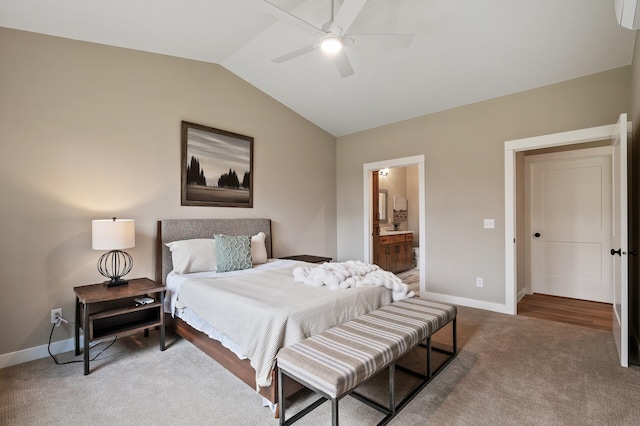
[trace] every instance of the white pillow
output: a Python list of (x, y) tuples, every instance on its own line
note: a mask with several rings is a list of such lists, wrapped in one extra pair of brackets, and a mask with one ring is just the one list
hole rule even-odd
[(212, 239), (191, 239), (187, 240), (182, 240), (166, 243), (172, 254), (173, 270), (179, 274), (212, 271), (216, 271), (217, 267), (217, 257), (215, 241)]
[(262, 264), (267, 262), (267, 253), (265, 241), (266, 241), (266, 234), (263, 232), (259, 232), (259, 233), (251, 237), (251, 249), (252, 263), (253, 265)]

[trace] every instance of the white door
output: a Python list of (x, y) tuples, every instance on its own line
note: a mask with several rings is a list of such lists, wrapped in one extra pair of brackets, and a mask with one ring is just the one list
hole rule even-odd
[(530, 287), (532, 292), (608, 303), (612, 303), (611, 280), (612, 259), (610, 254), (611, 240), (611, 148), (605, 147), (592, 149), (532, 156), (526, 158), (529, 180), (529, 196), (527, 200), (529, 215), (527, 230), (530, 241)]
[(621, 365), (627, 368), (628, 364), (628, 258), (627, 253), (628, 249), (627, 204), (627, 118), (626, 114), (621, 114), (617, 124), (617, 133), (613, 136), (612, 145), (613, 205), (612, 248), (611, 253), (613, 260), (613, 328), (614, 339), (618, 350)]

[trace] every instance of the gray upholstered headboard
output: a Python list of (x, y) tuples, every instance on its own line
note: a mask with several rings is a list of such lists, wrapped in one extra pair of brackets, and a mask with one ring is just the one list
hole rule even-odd
[(197, 238), (212, 238), (215, 234), (238, 235), (254, 235), (263, 231), (267, 236), (265, 241), (268, 258), (272, 258), (271, 219), (172, 219), (158, 221), (156, 256), (156, 281), (165, 285), (168, 273), (173, 269), (171, 253), (165, 243), (173, 241)]

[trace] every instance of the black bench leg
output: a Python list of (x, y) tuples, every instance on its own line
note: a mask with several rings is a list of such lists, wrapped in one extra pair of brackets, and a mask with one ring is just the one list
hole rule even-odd
[(339, 422), (338, 415), (338, 400), (337, 398), (333, 398), (331, 399), (332, 407), (332, 426), (338, 426), (338, 420)]
[(454, 318), (452, 322), (453, 322), (452, 326), (453, 340), (453, 353), (454, 355), (457, 354), (457, 318)]
[(388, 371), (389, 377), (389, 410), (391, 415), (395, 415), (396, 411), (395, 392), (395, 362), (393, 362), (388, 366), (389, 372)]

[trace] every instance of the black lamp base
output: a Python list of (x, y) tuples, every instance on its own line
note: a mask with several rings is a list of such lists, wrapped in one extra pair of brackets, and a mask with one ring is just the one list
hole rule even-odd
[(110, 280), (103, 282), (108, 287), (112, 287), (116, 286), (127, 285), (128, 281), (121, 279), (131, 271), (133, 262), (132, 258), (128, 253), (118, 250), (111, 250), (100, 257), (97, 265), (99, 273)]
[(106, 281), (102, 282), (108, 287), (112, 287), (124, 285), (128, 285), (128, 281), (120, 279), (113, 279), (111, 280)]

